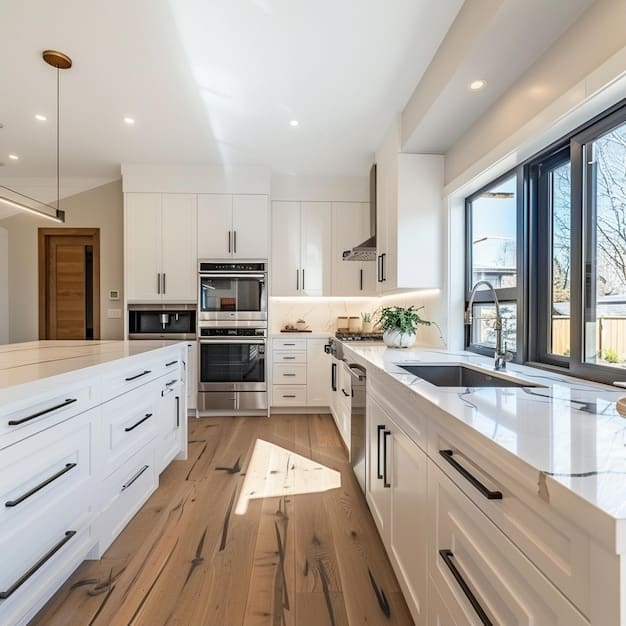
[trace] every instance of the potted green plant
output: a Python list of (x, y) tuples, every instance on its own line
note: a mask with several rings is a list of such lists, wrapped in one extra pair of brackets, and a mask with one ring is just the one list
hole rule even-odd
[(383, 341), (387, 346), (395, 348), (407, 348), (415, 343), (417, 328), (420, 325), (430, 326), (431, 322), (422, 318), (419, 313), (424, 307), (417, 307), (411, 306), (407, 308), (403, 307), (383, 307), (378, 311), (377, 320), (377, 325), (383, 332)]

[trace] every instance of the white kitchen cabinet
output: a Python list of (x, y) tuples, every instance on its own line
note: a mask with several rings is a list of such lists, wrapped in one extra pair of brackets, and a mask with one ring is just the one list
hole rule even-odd
[(332, 296), (366, 296), (373, 295), (376, 290), (376, 262), (348, 261), (343, 261), (343, 252), (352, 248), (370, 237), (371, 233), (369, 203), (357, 202), (338, 202), (332, 204), (332, 281)]
[(125, 204), (126, 223), (125, 238), (126, 293), (129, 302), (156, 301), (184, 303), (196, 301), (196, 195), (190, 194), (127, 193)]
[(385, 453), (388, 449), (388, 439), (389, 435), (385, 436), (385, 432), (389, 432), (390, 422), (388, 415), (376, 401), (368, 395), (366, 420), (367, 426), (367, 459), (366, 498), (378, 529), (384, 543), (388, 546), (389, 517), (391, 504), (389, 488), (385, 486), (386, 482), (384, 474), (385, 460)]
[(272, 203), (272, 296), (328, 296), (331, 292), (331, 205), (327, 202), (280, 202)]
[(378, 292), (387, 292), (404, 289), (440, 288), (442, 280), (443, 219), (443, 173), (444, 157), (439, 155), (402, 154), (390, 149), (378, 157), (377, 168), (377, 256), (376, 267)]
[(325, 351), (325, 346), (328, 342), (327, 338), (311, 339), (307, 340), (307, 351), (306, 355), (307, 363), (307, 406), (324, 407), (329, 406), (329, 387), (327, 378), (329, 363), (329, 356)]
[(198, 194), (198, 229), (197, 236), (198, 258), (205, 259), (265, 259), (268, 255), (268, 198), (264, 195), (242, 194), (238, 195), (224, 194)]
[(187, 374), (187, 407), (189, 411), (195, 413), (197, 406), (198, 380), (198, 345), (197, 341), (192, 341), (188, 343)]

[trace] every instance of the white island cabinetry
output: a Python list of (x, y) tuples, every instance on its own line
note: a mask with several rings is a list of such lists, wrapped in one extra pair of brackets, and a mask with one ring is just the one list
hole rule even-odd
[(6, 346), (0, 350), (0, 496), (4, 505), (0, 509), (0, 548), (5, 566), (0, 567), (0, 624), (26, 624), (84, 559), (99, 558), (158, 485), (159, 475), (173, 458), (186, 458), (186, 411), (187, 343), (105, 342), (36, 342)]

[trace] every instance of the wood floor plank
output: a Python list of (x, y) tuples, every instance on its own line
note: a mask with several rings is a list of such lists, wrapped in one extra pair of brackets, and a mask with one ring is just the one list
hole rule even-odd
[(189, 459), (172, 463), (160, 477), (160, 486), (105, 554), (103, 560), (83, 563), (31, 623), (49, 626), (103, 626), (116, 625), (166, 626), (360, 626), (364, 624), (409, 626), (413, 623), (370, 514), (352, 471), (341, 439), (330, 415), (284, 415), (264, 419), (227, 417), (192, 419), (189, 423)]

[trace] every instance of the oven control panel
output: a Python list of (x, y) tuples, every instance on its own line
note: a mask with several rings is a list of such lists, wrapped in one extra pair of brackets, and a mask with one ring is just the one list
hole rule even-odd
[(266, 272), (266, 267), (265, 263), (221, 263), (205, 262), (201, 261), (199, 264), (199, 272)]
[(264, 337), (266, 334), (266, 328), (200, 328), (200, 337)]

